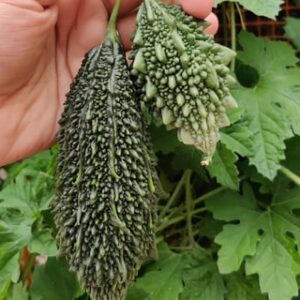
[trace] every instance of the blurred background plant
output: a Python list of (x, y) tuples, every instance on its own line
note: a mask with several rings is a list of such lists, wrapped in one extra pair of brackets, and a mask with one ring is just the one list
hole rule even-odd
[[(227, 2), (220, 0), (216, 9), (220, 22), (220, 29), (216, 39), (238, 52), (237, 58), (231, 67), (238, 81), (232, 92), (239, 105), (230, 115), (232, 125), (222, 131), (221, 139), (211, 165), (207, 168), (200, 165), (201, 153), (191, 147), (180, 144), (174, 132), (167, 132), (161, 127), (151, 126), (152, 140), (157, 157), (160, 180), (165, 195), (159, 204), (157, 234), (159, 258), (143, 267), (138, 278), (129, 291), (127, 300), (258, 300), (263, 299), (280, 300), (299, 299), (299, 289), (297, 277), (300, 273), (300, 137), (300, 71), (298, 58), (300, 46), (300, 14), (299, 1), (268, 0), (264, 1), (240, 0)], [(57, 256), (58, 252), (54, 238), (56, 231), (51, 212), (51, 203), (55, 195), (55, 167), (58, 148), (53, 148), (13, 165), (0, 169), (0, 300), (58, 300), (89, 299), (80, 287), (74, 274), (68, 271), (67, 262)]]

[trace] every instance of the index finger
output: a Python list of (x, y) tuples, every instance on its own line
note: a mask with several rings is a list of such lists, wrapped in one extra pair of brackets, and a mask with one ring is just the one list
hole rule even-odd
[(195, 17), (200, 19), (204, 19), (210, 15), (214, 4), (214, 0), (174, 0), (173, 2), (181, 5), (186, 13), (187, 13)]
[[(200, 19), (204, 19), (208, 16), (209, 16), (212, 11), (213, 6), (214, 4), (214, 0), (163, 0), (164, 2), (169, 3), (173, 3), (180, 4), (187, 13), (194, 16), (195, 17)], [(121, 3), (120, 14), (122, 15), (126, 14), (130, 12), (136, 8), (141, 4), (142, 0), (123, 0)], [(104, 1), (104, 3), (108, 4), (110, 10), (111, 10), (115, 2), (115, 0), (102, 0)]]

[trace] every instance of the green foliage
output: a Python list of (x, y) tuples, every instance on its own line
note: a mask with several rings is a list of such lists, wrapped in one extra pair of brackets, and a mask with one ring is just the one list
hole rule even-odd
[(216, 4), (218, 4), (222, 3), (226, 1), (234, 2), (238, 3), (243, 6), (248, 10), (252, 11), (255, 15), (263, 16), (274, 19), (278, 14), (280, 10), (280, 5), (285, 1), (281, 0), (266, 0), (262, 1), (258, 0), (216, 0)]
[(29, 297), (26, 286), (25, 287), (22, 283), (18, 283), (13, 286), (10, 293), (6, 299), (9, 300), (28, 300), (29, 298)]
[(233, 273), (230, 275), (226, 276), (226, 282), (227, 292), (226, 296), (227, 300), (267, 300), (267, 299), (266, 295), (262, 295), (259, 290), (259, 286), (257, 281), (255, 277), (253, 276), (246, 276), (240, 272), (238, 273)]
[(145, 275), (138, 278), (135, 284), (135, 287), (145, 290), (149, 295), (151, 300), (171, 300), (176, 299), (183, 289), (183, 283), (182, 285), (181, 275), (183, 264), (183, 256), (171, 252), (165, 244), (163, 244), (158, 248), (159, 252), (159, 260), (154, 264), (149, 265), (146, 271)]
[(207, 299), (224, 300), (225, 289), (224, 282), (222, 277), (219, 273), (216, 264), (203, 249), (199, 248), (190, 253), (185, 256), (185, 264), (182, 273), (182, 277), (184, 284), (184, 289), (181, 295), (180, 299), (185, 300), (209, 300)]
[(284, 141), (292, 135), (300, 133), (299, 129), (300, 101), (299, 103), (300, 90), (296, 88), (299, 83), (300, 74), (300, 70), (296, 65), (298, 60), (291, 46), (283, 42), (276, 42), (265, 39), (257, 38), (252, 34), (243, 31), (238, 38), (243, 50), (237, 53), (239, 61), (255, 69), (259, 76), (259, 80), (255, 86), (251, 88), (247, 88), (240, 86), (233, 90), (233, 94), (237, 100), (239, 105), (245, 113), (245, 117), (249, 122), (249, 128), (251, 132), (252, 153), (249, 157), (250, 163), (254, 165), (262, 175), (272, 180), (280, 168), (280, 161), (285, 158), (284, 152), (285, 148)]
[(300, 26), (300, 19), (299, 19), (292, 17), (287, 17), (286, 20), (286, 24), (284, 28), (285, 30), (286, 35), (290, 38), (296, 47), (300, 50), (300, 34), (299, 30)]
[(239, 180), (238, 177), (238, 171), (234, 163), (237, 161), (237, 156), (231, 151), (226, 148), (223, 144), (219, 144), (213, 157), (212, 163), (208, 166), (208, 170), (211, 177), (216, 177), (218, 182), (224, 186), (233, 189), (238, 189)]
[(215, 237), (215, 242), (221, 246), (218, 255), (218, 265), (221, 273), (226, 274), (239, 270), (244, 260), (247, 274), (251, 274), (258, 273), (262, 292), (267, 292), (271, 300), (289, 299), (298, 294), (298, 290), (296, 278), (300, 271), (299, 258), (298, 253), (295, 246), (299, 244), (300, 220), (295, 211), (300, 208), (300, 188), (296, 188), (288, 190), (284, 187), (279, 188), (269, 205), (256, 199), (253, 192), (249, 186), (245, 186), (243, 195), (229, 191), (207, 201), (207, 207), (213, 214), (216, 219), (223, 220), (227, 222), (239, 220), (239, 224), (229, 224), (224, 226), (222, 231)]
[[(258, 38), (246, 31), (239, 35), (239, 48), (235, 71), (238, 82), (232, 91), (240, 108), (227, 111), (231, 126), (222, 128), (216, 152), (209, 167), (201, 165), (202, 153), (194, 147), (179, 142), (176, 131), (169, 131), (147, 111), (149, 120), (156, 121), (150, 126), (152, 142), (156, 153), (162, 196), (158, 204), (156, 233), (157, 253), (150, 254), (157, 259), (146, 262), (140, 270), (137, 278), (130, 286), (126, 300), (290, 300), (299, 298), (300, 250), (300, 108), (300, 74), (299, 61), (293, 48), (287, 43)], [(53, 175), (57, 159), (57, 149), (53, 148), (6, 168), (9, 177), (0, 186), (0, 300), (88, 300), (89, 298), (63, 258), (57, 258), (57, 247), (53, 237), (56, 231), (51, 209), (55, 192)], [(280, 1), (240, 1), (241, 5), (262, 15), (273, 17), (277, 14)], [(286, 32), (297, 47), (298, 19), (287, 18)], [(86, 251), (92, 250), (92, 243), (86, 243)], [(115, 243), (115, 239), (109, 235), (108, 242)], [(111, 251), (112, 256), (117, 256), (118, 251)], [(97, 230), (93, 236), (99, 237)]]
[(33, 279), (33, 284), (30, 290), (30, 299), (33, 300), (58, 300), (56, 299), (72, 300), (81, 295), (82, 293), (75, 274), (68, 271), (68, 265), (64, 259), (58, 259), (54, 257), (49, 257), (45, 265), (39, 266), (36, 268)]
[[(7, 280), (14, 282), (18, 281), (20, 273), (19, 268), (19, 259), (20, 251), (27, 246), (31, 248), (32, 252), (37, 252), (44, 255), (52, 254), (56, 254), (56, 248), (51, 233), (52, 228), (48, 228), (44, 222), (43, 213), (47, 210), (54, 195), (54, 184), (52, 176), (56, 158), (55, 152), (47, 151), (16, 165), (9, 169), (9, 175), (2, 190), (0, 192), (0, 276), (0, 284), (6, 284)], [(38, 247), (37, 242), (43, 235), (44, 239), (48, 235), (49, 245), (41, 245)]]

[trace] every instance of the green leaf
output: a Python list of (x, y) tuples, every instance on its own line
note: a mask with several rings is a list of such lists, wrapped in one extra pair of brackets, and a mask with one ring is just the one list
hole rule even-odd
[(25, 225), (9, 225), (1, 221), (0, 222), (0, 279), (9, 279), (14, 282), (18, 281), (19, 273), (19, 262), (18, 264), (19, 254), (20, 250), (24, 248), (29, 241), (31, 236), (30, 227)]
[(18, 163), (9, 166), (8, 171), (8, 176), (5, 182), (6, 185), (11, 183), (19, 173), (25, 169), (28, 169), (37, 171), (45, 173), (49, 175), (49, 176), (54, 173), (54, 169), (55, 169), (58, 151), (58, 148), (59, 147), (55, 146), (50, 149), (39, 153), (24, 160)]
[(201, 164), (202, 156), (201, 152), (194, 147), (185, 145), (179, 142), (176, 131), (167, 131), (164, 126), (158, 127), (152, 126), (151, 129), (152, 139), (154, 150), (157, 152), (161, 152), (165, 154), (174, 154), (172, 161), (172, 167), (177, 171), (181, 170), (190, 169), (196, 172), (200, 178), (207, 181), (207, 177), (205, 173), (205, 170)]
[(241, 63), (250, 67), (258, 74), (258, 82), (252, 87), (244, 87), (240, 86), (232, 90), (233, 94), (239, 105), (245, 112), (245, 117), (249, 122), (249, 128), (252, 134), (250, 139), (253, 147), (252, 155), (249, 156), (250, 163), (256, 166), (259, 172), (266, 177), (272, 180), (280, 167), (280, 161), (285, 158), (284, 153), (285, 146), (284, 141), (293, 134), (291, 128), (296, 133), (300, 134), (300, 89), (298, 89), (300, 74), (300, 68), (296, 67), (298, 60), (293, 49), (288, 43), (257, 38), (252, 34), (243, 31), (239, 36), (239, 41), (243, 49), (238, 54), (238, 58)]
[(224, 145), (219, 143), (213, 157), (211, 164), (207, 168), (209, 172), (210, 176), (215, 177), (218, 182), (224, 186), (233, 189), (238, 189), (239, 183), (238, 175), (238, 171), (234, 163), (237, 161), (237, 156), (231, 151), (227, 149)]
[(226, 147), (228, 149), (232, 151), (237, 153), (242, 156), (252, 156), (251, 132), (245, 123), (243, 126), (239, 124), (240, 125), (235, 125), (225, 129), (221, 134), (221, 141)]
[(8, 296), (6, 300), (28, 300), (28, 293), (26, 287), (22, 283), (18, 283), (18, 284), (13, 285), (10, 295)]
[(40, 212), (48, 208), (49, 204), (53, 197), (52, 182), (46, 174), (38, 171), (27, 169), (23, 169), (17, 176), (8, 186), (7, 184), (1, 192), (0, 190), (0, 213), (8, 210), (13, 209), (19, 211), (22, 218), (21, 222), (27, 224), (31, 224), (40, 217)]
[(45, 265), (39, 266), (36, 267), (33, 278), (33, 283), (32, 287), (30, 291), (30, 300), (56, 300), (60, 299), (67, 300), (72, 300), (77, 297), (82, 293), (75, 274), (68, 271), (68, 266), (65, 260), (52, 257), (49, 257)]
[(219, 4), (226, 1), (235, 2), (236, 2), (240, 4), (246, 8), (246, 9), (251, 11), (255, 14), (259, 16), (264, 16), (273, 19), (277, 16), (280, 10), (280, 6), (283, 2), (283, 0), (263, 0), (265, 1), (257, 0), (216, 0), (216, 4)]
[(218, 255), (218, 266), (221, 273), (226, 274), (235, 271), (239, 269), (243, 261), (245, 261), (247, 275), (258, 273), (261, 291), (269, 294), (270, 300), (275, 300), (290, 299), (294, 296), (298, 295), (298, 290), (296, 277), (300, 272), (300, 262), (299, 255), (295, 247), (300, 244), (300, 217), (296, 214), (300, 207), (300, 188), (295, 188), (291, 190), (287, 190), (279, 186), (271, 204), (267, 207), (263, 202), (262, 204), (256, 200), (251, 189), (246, 185), (243, 195), (231, 191), (227, 191), (220, 195), (210, 199), (206, 203), (207, 207), (213, 214), (215, 218), (221, 220), (229, 222), (236, 221), (236, 224), (228, 224), (223, 227), (223, 231), (216, 236), (215, 242), (221, 246)]
[(152, 299), (150, 295), (145, 291), (142, 289), (137, 288), (133, 287), (130, 287), (127, 294), (126, 300), (150, 300)]
[(185, 255), (185, 261), (183, 271), (184, 290), (183, 291), (180, 298), (182, 300), (223, 300), (224, 298), (225, 289), (222, 276), (219, 273), (215, 262), (203, 249), (199, 248), (190, 253)]
[(295, 270), (295, 263), (291, 254), (289, 252), (293, 249), (289, 249), (280, 239), (269, 235), (264, 238), (259, 245), (255, 257), (247, 259), (246, 270), (247, 274), (253, 274), (258, 273), (260, 278), (260, 284), (262, 292), (268, 292), (270, 300), (290, 299), (294, 296), (298, 295), (298, 287), (295, 275), (299, 274), (299, 265), (296, 273)]
[(254, 183), (258, 183), (260, 185), (259, 190), (260, 193), (268, 194), (272, 194), (276, 184), (276, 180), (277, 176), (273, 181), (271, 181), (260, 174), (254, 166), (249, 166), (247, 162), (245, 161), (240, 164), (241, 170), (246, 177), (249, 177), (249, 180)]
[(51, 256), (55, 256), (58, 254), (58, 250), (54, 239), (51, 234), (50, 230), (44, 230), (34, 234), (28, 245), (30, 252), (34, 253), (38, 253), (41, 255)]
[(226, 287), (227, 287), (226, 300), (267, 300), (266, 296), (261, 294), (259, 288), (258, 280), (253, 276), (244, 276), (240, 271), (239, 273), (235, 272), (225, 277)]
[(292, 139), (288, 140), (286, 144), (287, 147), (286, 152), (286, 159), (283, 163), (286, 167), (299, 176), (300, 176), (300, 161), (299, 157), (300, 147), (300, 137), (297, 136)]
[(300, 24), (300, 18), (288, 17), (286, 19), (286, 24), (284, 28), (285, 30), (286, 35), (290, 38), (297, 48), (300, 49), (300, 30), (299, 32)]
[(183, 289), (183, 285), (181, 279), (182, 274), (183, 256), (170, 251), (165, 244), (160, 244), (158, 248), (159, 254), (159, 259), (154, 263), (150, 264), (145, 273), (142, 277), (137, 278), (135, 285), (135, 288), (143, 289), (149, 294), (152, 300), (171, 300), (178, 299), (179, 295)]
[(190, 169), (196, 172), (200, 178), (206, 181), (208, 181), (206, 173), (204, 168), (201, 164), (202, 156), (201, 152), (194, 147), (192, 146), (187, 146), (182, 144), (174, 150), (175, 154), (175, 155), (172, 162), (172, 167), (176, 170), (183, 170)]
[(11, 284), (11, 280), (9, 279), (4, 279), (0, 278), (0, 300), (4, 300), (6, 297), (9, 291), (9, 289)]
[[(235, 108), (230, 109), (226, 112), (229, 118), (230, 122), (230, 124), (234, 124), (241, 120), (243, 115), (244, 115), (244, 111), (239, 107)], [(224, 128), (222, 128), (222, 130), (227, 129), (226, 127)]]
[(162, 153), (167, 154), (175, 151), (175, 150), (179, 145), (180, 147), (180, 143), (178, 140), (176, 131), (167, 131), (167, 130), (164, 125), (159, 127), (152, 125), (150, 128), (150, 130), (152, 138), (153, 147), (155, 152), (161, 151)]
[[(19, 164), (13, 166), (10, 170), (10, 177), (0, 192), (0, 279), (4, 280), (9, 279), (16, 283), (19, 277), (19, 262), (18, 262), (20, 251), (31, 243), (36, 246), (38, 237), (34, 236), (47, 229), (41, 229), (43, 221), (43, 212), (48, 209), (49, 205), (54, 193), (54, 183), (51, 175), (37, 169), (23, 168), (19, 168)], [(39, 166), (46, 168), (45, 165), (49, 166), (49, 161), (40, 160)], [(21, 163), (20, 165), (24, 167), (28, 161), (34, 161), (34, 159), (30, 159)], [(54, 253), (53, 249), (48, 249), (47, 253)], [(34, 168), (38, 165), (32, 164)], [(15, 174), (13, 178), (11, 174)], [(53, 170), (52, 166), (50, 169)]]

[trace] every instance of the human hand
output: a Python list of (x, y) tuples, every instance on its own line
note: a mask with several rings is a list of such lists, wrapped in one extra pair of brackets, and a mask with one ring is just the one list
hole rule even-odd
[[(109, 15), (115, 0), (1, 0), (0, 5), (0, 129), (0, 166), (11, 163), (42, 150), (46, 149), (54, 143), (56, 134), (58, 130), (58, 121), (62, 111), (65, 95), (79, 68), (84, 54), (90, 49), (101, 42), (104, 36)], [(118, 27), (125, 50), (130, 50), (130, 38), (134, 30), (135, 22), (135, 10), (142, 0), (123, 0), (118, 23)], [(218, 24), (216, 16), (211, 13), (213, 0), (169, 0), (165, 2), (175, 2), (181, 4), (187, 12), (199, 18), (205, 18), (212, 24), (206, 31), (212, 34), (216, 32)]]

